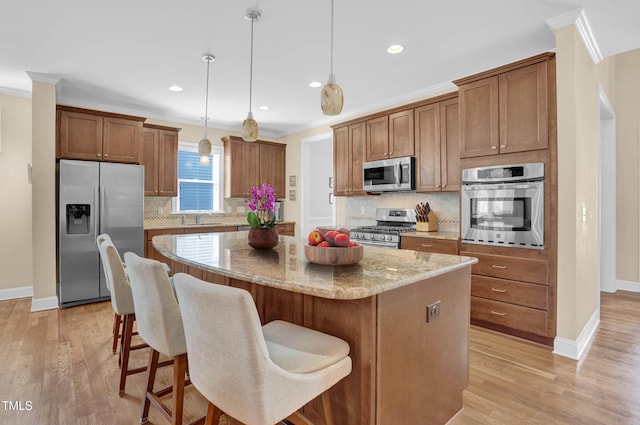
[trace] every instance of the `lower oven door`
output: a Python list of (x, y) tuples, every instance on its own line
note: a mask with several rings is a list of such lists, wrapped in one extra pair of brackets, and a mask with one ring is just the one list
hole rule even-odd
[(461, 195), (462, 209), (461, 238), (463, 243), (472, 243), (536, 249), (544, 249), (544, 183), (540, 181), (532, 182), (496, 184), (472, 184), (463, 186)]

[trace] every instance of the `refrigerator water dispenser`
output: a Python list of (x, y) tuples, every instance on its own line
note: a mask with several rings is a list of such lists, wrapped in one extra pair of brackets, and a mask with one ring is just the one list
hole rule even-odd
[(66, 234), (86, 234), (90, 233), (89, 227), (90, 217), (90, 204), (66, 204)]

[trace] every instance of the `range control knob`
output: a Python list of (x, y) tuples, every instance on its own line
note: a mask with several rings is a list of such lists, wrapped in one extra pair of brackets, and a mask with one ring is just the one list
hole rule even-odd
[(374, 235), (373, 234), (369, 234), (368, 236), (367, 234), (367, 238), (371, 240), (374, 239)]
[(385, 235), (379, 235), (378, 239), (382, 241), (386, 240), (385, 239)]
[(393, 239), (392, 235), (387, 235), (386, 238), (387, 241), (391, 241)]

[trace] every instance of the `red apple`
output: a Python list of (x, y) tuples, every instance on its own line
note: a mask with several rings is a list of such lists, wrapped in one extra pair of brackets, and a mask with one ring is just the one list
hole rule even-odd
[(308, 235), (308, 241), (309, 245), (315, 246), (324, 241), (324, 239), (323, 235), (321, 231), (317, 229), (313, 229)]
[(335, 246), (340, 247), (348, 247), (349, 245), (350, 239), (349, 235), (343, 233), (339, 233), (334, 237), (334, 242)]
[(328, 241), (327, 242), (326, 240), (321, 242), (316, 246), (321, 247), (329, 247), (331, 246)]
[(350, 230), (346, 228), (343, 227), (343, 228), (338, 229), (339, 234), (340, 233), (343, 233), (349, 235), (350, 235)]
[(348, 247), (354, 247), (358, 245), (352, 241), (350, 241)]
[(334, 243), (334, 239), (338, 234), (338, 232), (334, 230), (329, 230), (331, 231), (327, 231), (324, 235), (324, 239), (332, 246), (336, 243)]

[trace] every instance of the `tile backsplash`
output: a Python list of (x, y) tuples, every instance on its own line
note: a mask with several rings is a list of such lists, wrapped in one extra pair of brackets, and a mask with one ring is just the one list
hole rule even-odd
[[(175, 214), (171, 214), (172, 204), (172, 197), (146, 196), (144, 199), (144, 219), (146, 223), (180, 224), (183, 215), (187, 223), (191, 223), (195, 222), (195, 214), (184, 214), (179, 213)], [(223, 200), (223, 212), (202, 216), (202, 223), (213, 222), (234, 222), (246, 220), (246, 205), (243, 199), (239, 198), (229, 198)]]
[(352, 226), (371, 225), (376, 223), (375, 216), (376, 208), (413, 208), (420, 202), (428, 202), (432, 210), (438, 219), (439, 230), (447, 232), (459, 232), (460, 224), (460, 206), (459, 208), (460, 197), (458, 192), (428, 193), (400, 192), (390, 192), (375, 196), (348, 197), (346, 205), (346, 225), (350, 227)]

